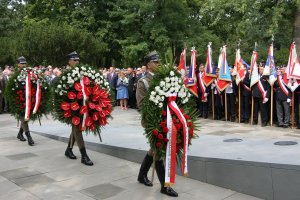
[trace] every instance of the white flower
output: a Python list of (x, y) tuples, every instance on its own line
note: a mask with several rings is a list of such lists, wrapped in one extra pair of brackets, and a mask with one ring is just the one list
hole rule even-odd
[(170, 78), (168, 77), (166, 77), (165, 80), (166, 82), (170, 82)]
[(63, 95), (63, 91), (60, 91), (59, 94), (61, 97)]
[(173, 76), (176, 74), (172, 71), (170, 71), (170, 75)]
[(156, 92), (155, 91), (151, 91), (151, 95), (156, 95)]
[(165, 97), (163, 96), (159, 97), (162, 99), (159, 100), (164, 101), (165, 99)]
[(179, 90), (178, 87), (175, 87), (174, 91), (175, 91), (177, 94)]
[(168, 90), (171, 86), (171, 84), (170, 83), (166, 83), (166, 87)]
[(77, 67), (74, 68), (76, 69), (74, 70), (79, 71), (79, 68)]
[(158, 105), (161, 109), (163, 107), (163, 103), (159, 103)]
[(164, 87), (165, 86), (165, 82), (163, 81), (160, 82), (160, 87)]
[(177, 83), (179, 80), (177, 76), (176, 75), (174, 79)]
[(104, 85), (107, 86), (110, 84), (107, 82), (105, 82)]
[(57, 88), (61, 88), (61, 85), (58, 85)]
[(160, 90), (159, 93), (159, 95), (164, 96), (165, 94), (166, 93), (162, 90)]
[(180, 79), (179, 78), (178, 83), (182, 83), (182, 80)]
[(93, 75), (90, 77), (93, 79), (95, 79), (95, 76)]
[(171, 82), (174, 82), (175, 81), (174, 77), (172, 77), (170, 78)]
[(149, 99), (154, 102), (155, 99), (154, 96), (151, 95)]

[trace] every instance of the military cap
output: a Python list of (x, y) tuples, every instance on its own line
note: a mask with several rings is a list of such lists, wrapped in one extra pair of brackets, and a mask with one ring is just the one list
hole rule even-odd
[(27, 64), (26, 58), (22, 56), (18, 58), (17, 61), (18, 64)]
[(79, 61), (80, 60), (79, 55), (76, 51), (74, 51), (69, 54), (68, 55), (68, 59), (71, 60)]
[(159, 56), (157, 52), (158, 51), (153, 50), (155, 51), (150, 52), (147, 56), (144, 57), (144, 62), (147, 63), (155, 61), (159, 61)]

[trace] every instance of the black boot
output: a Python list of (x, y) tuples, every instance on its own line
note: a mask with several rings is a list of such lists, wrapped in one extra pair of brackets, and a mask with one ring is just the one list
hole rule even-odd
[(17, 137), (20, 141), (26, 141), (26, 140), (23, 135), (23, 128), (20, 127)]
[(28, 144), (28, 145), (33, 146), (34, 142), (31, 136), (29, 131), (27, 131), (26, 133), (25, 131), (26, 138), (27, 136)]
[(178, 197), (178, 193), (175, 191), (170, 187), (169, 186), (167, 187), (164, 186), (165, 182), (165, 170), (164, 165), (162, 160), (160, 160), (155, 162), (155, 166), (158, 178), (161, 184), (161, 190), (160, 192), (169, 196), (176, 197)]
[(144, 159), (140, 168), (139, 174), (138, 177), (138, 181), (143, 184), (147, 186), (153, 186), (152, 182), (148, 179), (147, 174), (153, 162), (153, 157), (148, 155), (147, 153)]
[(81, 159), (81, 163), (86, 164), (84, 165), (92, 166), (93, 164), (93, 163), (89, 158), (87, 155), (86, 150), (87, 149), (83, 148), (81, 150), (80, 148), (81, 156), (82, 156)]
[(75, 155), (73, 154), (72, 149), (70, 146), (70, 141), (69, 144), (65, 152), (65, 156), (71, 159), (77, 159)]

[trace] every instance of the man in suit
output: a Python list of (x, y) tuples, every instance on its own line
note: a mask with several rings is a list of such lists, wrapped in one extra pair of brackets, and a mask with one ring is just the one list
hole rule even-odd
[(290, 89), (285, 86), (283, 80), (280, 66), (276, 68), (277, 75), (277, 79), (274, 84), (274, 88), (276, 89), (276, 109), (278, 124), (279, 127), (287, 128), (289, 127), (290, 117), (290, 110), (289, 105), (291, 101), (291, 93)]
[(135, 85), (136, 81), (136, 77), (133, 72), (133, 68), (129, 67), (127, 70), (128, 86), (129, 100), (128, 104), (130, 108), (136, 108), (136, 97), (135, 95), (136, 91), (136, 87)]
[[(144, 98), (147, 96), (148, 90), (154, 75), (154, 69), (158, 67), (159, 65), (159, 56), (156, 51), (154, 51), (150, 53), (144, 58), (148, 71), (145, 76), (138, 81), (137, 86), (136, 96), (137, 102), (139, 109), (141, 105)], [(147, 153), (141, 165), (138, 177), (138, 181), (143, 184), (147, 186), (153, 186), (152, 182), (148, 179), (147, 174), (152, 164), (154, 152), (151, 148)], [(176, 197), (179, 195), (170, 187), (166, 187), (164, 186), (165, 180), (165, 169), (164, 165), (163, 160), (155, 160), (155, 167), (157, 174), (159, 180), (161, 184), (161, 188), (160, 192), (167, 195)], [(142, 119), (142, 123), (143, 127), (145, 125)]]
[[(77, 159), (72, 150), (73, 147), (75, 142), (76, 141), (80, 151), (81, 155), (81, 163), (85, 164), (86, 165), (91, 166), (94, 164), (93, 163), (88, 156), (86, 152), (85, 143), (84, 145), (83, 135), (82, 131), (78, 126), (72, 125), (72, 130), (69, 139), (68, 145), (66, 150), (65, 151), (65, 156), (68, 158), (73, 159)], [(76, 51), (73, 52), (69, 54), (68, 55), (68, 64), (67, 69), (69, 68), (73, 68), (77, 65), (78, 65), (80, 60), (79, 55)]]
[(243, 80), (242, 79), (240, 83), (241, 91), (241, 123), (249, 124), (250, 112), (250, 100), (251, 96), (250, 81), (250, 73), (248, 72), (247, 67), (248, 66), (244, 65), (245, 73), (246, 71), (245, 76)]
[(270, 97), (270, 86), (267, 80), (269, 78), (268, 77), (263, 75), (264, 68), (264, 64), (262, 62), (259, 67), (259, 75), (260, 79), (259, 80), (256, 84), (252, 86), (252, 94), (254, 98), (254, 111), (253, 124), (257, 124), (258, 120), (258, 113), (260, 110), (261, 116), (261, 125), (262, 127), (267, 126), (269, 119), (268, 109), (269, 105), (268, 106), (268, 101)]
[[(28, 145), (33, 146), (34, 144), (34, 142), (32, 138), (29, 130), (28, 121), (24, 121), (26, 120), (23, 118), (21, 120), (20, 118), (21, 124), (17, 137), (20, 141), (26, 141), (26, 140), (23, 135), (23, 133), (24, 131), (27, 138), (28, 144)], [(17, 63), (19, 69), (25, 68), (27, 66), (27, 62), (25, 57), (22, 56), (18, 58), (17, 61), (18, 65)]]
[(205, 86), (204, 81), (203, 83), (202, 79), (204, 75), (204, 65), (202, 64), (200, 64), (199, 69), (200, 70), (196, 69), (197, 86), (198, 96), (198, 101), (199, 117), (208, 118), (208, 99), (210, 92), (210, 88)]
[(116, 72), (115, 73), (115, 69), (114, 67), (110, 67), (109, 72), (107, 75), (107, 80), (110, 86), (110, 88), (113, 94), (112, 97), (113, 95), (114, 99), (113, 101), (115, 101), (114, 105), (116, 106), (117, 104), (117, 97), (116, 99), (117, 91), (116, 91), (118, 76)]
[[(226, 95), (227, 99), (227, 118), (230, 119), (231, 122), (235, 122), (236, 120), (236, 103), (237, 91), (237, 87), (235, 79), (235, 76), (231, 75), (231, 82), (227, 87), (225, 90)], [(232, 75), (233, 71), (233, 67), (235, 66), (231, 66), (230, 68), (230, 72)]]

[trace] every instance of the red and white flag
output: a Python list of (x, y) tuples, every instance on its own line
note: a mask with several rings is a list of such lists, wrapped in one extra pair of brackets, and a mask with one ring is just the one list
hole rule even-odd
[(240, 81), (245, 78), (245, 72), (242, 58), (240, 54), (240, 49), (237, 49), (236, 54), (235, 62), (234, 71), (236, 71), (236, 84), (239, 85)]

